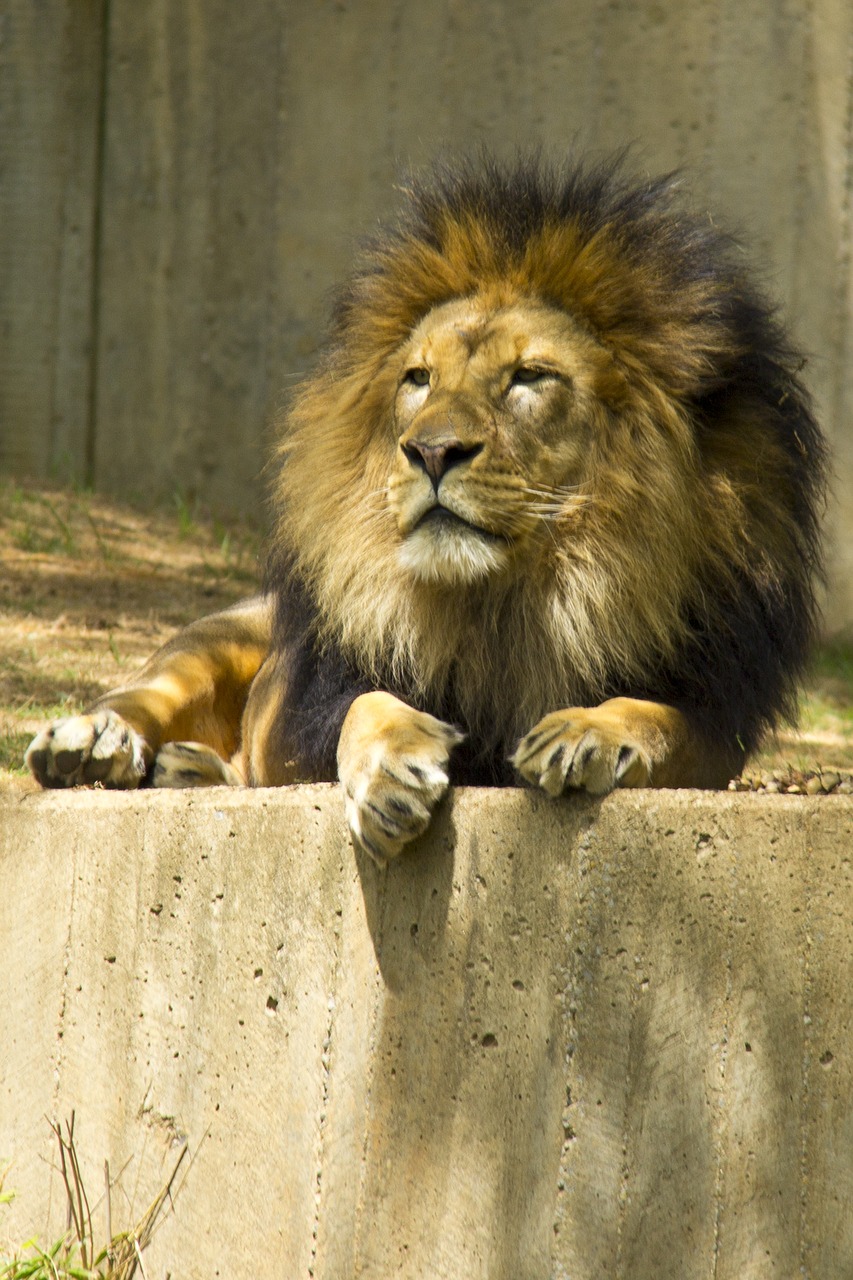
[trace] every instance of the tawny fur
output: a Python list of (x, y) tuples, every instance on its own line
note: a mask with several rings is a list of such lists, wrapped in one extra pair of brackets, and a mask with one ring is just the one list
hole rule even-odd
[[(275, 590), (278, 555), (285, 559), (317, 607), (317, 633), (380, 688), (390, 682), (425, 708), (439, 703), (450, 682), (465, 722), (488, 742), (509, 742), (552, 707), (593, 704), (616, 692), (638, 689), (655, 694), (655, 671), (678, 668), (698, 626), (708, 633), (734, 627), (732, 603), (751, 591), (760, 603), (794, 597), (796, 639), (779, 661), (775, 687), (741, 733), (747, 745), (791, 706), (792, 693), (814, 626), (813, 580), (818, 561), (816, 514), (822, 475), (822, 446), (790, 353), (765, 304), (741, 275), (725, 242), (709, 224), (679, 209), (672, 180), (633, 187), (616, 166), (555, 176), (532, 165), (509, 171), (488, 164), (442, 175), (413, 193), (403, 217), (369, 251), (340, 300), (330, 349), (320, 371), (304, 385), (282, 426), (275, 543), (269, 580)], [(387, 502), (397, 443), (393, 406), (409, 336), (432, 310), (460, 298), (472, 299), (487, 315), (525, 307), (535, 328), (544, 309), (556, 308), (577, 322), (566, 357), (591, 369), (587, 416), (591, 442), (577, 488), (550, 512), (515, 574), (496, 574), (464, 587), (412, 579)], [(539, 215), (516, 227), (500, 207), (538, 199)], [(799, 457), (782, 432), (798, 434)], [(774, 398), (794, 412), (785, 420)]]

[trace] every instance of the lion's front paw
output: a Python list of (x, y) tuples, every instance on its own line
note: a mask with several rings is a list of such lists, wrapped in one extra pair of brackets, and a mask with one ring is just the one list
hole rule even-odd
[(387, 693), (370, 693), (355, 699), (342, 729), (338, 752), (339, 777), (344, 789), (347, 818), (353, 840), (382, 867), (426, 829), (435, 806), (447, 790), (449, 751), (464, 737), (458, 730), (430, 715), (416, 711)]
[(59, 788), (98, 783), (111, 788), (134, 788), (140, 785), (146, 774), (150, 751), (143, 738), (115, 712), (106, 709), (87, 715), (73, 716), (53, 723), (33, 740), (26, 753), (25, 760), (38, 782), (45, 788)]
[(556, 796), (568, 788), (583, 789), (593, 794), (604, 794), (618, 787), (641, 787), (650, 784), (651, 762), (644, 748), (619, 719), (603, 707), (596, 708), (576, 708), (555, 712), (545, 717), (519, 743), (511, 762), (526, 780), (542, 787), (549, 795)]

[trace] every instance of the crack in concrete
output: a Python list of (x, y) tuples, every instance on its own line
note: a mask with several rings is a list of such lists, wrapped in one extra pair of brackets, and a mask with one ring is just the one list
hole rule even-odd
[(356, 1206), (355, 1228), (353, 1240), (353, 1275), (361, 1274), (360, 1256), (361, 1252), (362, 1224), (365, 1219), (366, 1188), (371, 1130), (371, 1113), (375, 1075), (377, 1068), (377, 1055), (376, 1050), (380, 1003), (380, 997), (384, 980), (379, 962), (385, 933), (387, 875), (382, 883), (381, 904), (375, 940), (376, 962), (368, 1037), (368, 1054), (369, 1070), (365, 1093), (364, 1124), (361, 1153), (359, 1159), (358, 1188)]
[(729, 877), (730, 895), (728, 909), (728, 926), (725, 950), (725, 985), (723, 999), (724, 1012), (719, 1061), (720, 1072), (718, 1118), (715, 1146), (717, 1167), (715, 1172), (714, 1187), (713, 1261), (712, 1280), (716, 1280), (720, 1257), (721, 1228), (725, 1190), (725, 1152), (729, 1110), (725, 1104), (728, 1079), (728, 1054), (731, 1026), (731, 1003), (733, 995), (733, 973), (734, 921), (736, 914), (738, 887), (737, 860), (731, 850), (731, 869)]
[(330, 1093), (332, 1044), (335, 1026), (336, 1000), (340, 967), (340, 951), (341, 945), (340, 930), (336, 928), (330, 993), (328, 997), (328, 1016), (321, 1053), (321, 1101), (315, 1157), (315, 1189), (312, 1228), (311, 1259), (308, 1269), (308, 1276), (313, 1278), (316, 1265), (320, 1224), (320, 1209), (322, 1201), (322, 1182), (324, 1170), (325, 1137)]
[[(63, 964), (59, 1006), (56, 1022), (55, 1055), (53, 1066), (53, 1083), (51, 1109), (52, 1113), (51, 1120), (57, 1122), (61, 1093), (65, 1029), (68, 1004), (69, 977), (76, 911), (79, 839), (73, 842), (69, 861), (71, 880), (68, 896), (67, 923), (63, 948)], [(52, 1165), (52, 1174), (49, 1180), (45, 1223), (52, 1221), (52, 1205), (55, 1176)]]
[[(813, 1043), (812, 1030), (812, 988), (813, 907), (810, 876), (803, 885), (803, 911), (804, 927), (803, 962), (803, 1052), (801, 1072), (800, 1115), (800, 1133), (801, 1141), (799, 1165), (800, 1197), (799, 1246), (801, 1275), (805, 1278), (809, 1277), (808, 1261), (809, 1245), (808, 1241), (807, 1194), (809, 1179), (808, 1161), (809, 1131), (810, 1127), (808, 1114)], [(807, 850), (812, 846), (811, 823), (806, 822), (805, 843)]]

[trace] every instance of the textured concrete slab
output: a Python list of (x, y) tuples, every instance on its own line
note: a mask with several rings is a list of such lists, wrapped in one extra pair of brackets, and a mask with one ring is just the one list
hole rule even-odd
[(0, 800), (0, 1157), (14, 1161), (9, 1180), (19, 1193), (0, 1227), (12, 1239), (65, 1227), (47, 1117), (77, 1116), (77, 1141), (93, 1202), (101, 1192), (104, 1157), (114, 1172), (130, 1160), (113, 1201), (113, 1226), (126, 1226), (147, 1207), (185, 1139), (196, 1156), (175, 1206), (147, 1252), (147, 1274), (189, 1277), (416, 1277), (505, 1280), (853, 1275), (853, 994), (853, 799), (671, 792), (554, 803), (526, 791), (457, 791), (430, 835), (385, 874), (355, 857), (345, 837), (338, 789), (317, 787), (262, 792), (34, 795)]

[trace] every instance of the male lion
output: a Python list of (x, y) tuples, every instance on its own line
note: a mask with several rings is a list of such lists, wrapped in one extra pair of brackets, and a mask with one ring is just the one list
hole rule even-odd
[(39, 734), (28, 751), (29, 765), (44, 787), (96, 782), (115, 787), (243, 781), (255, 786), (340, 778), (353, 839), (382, 864), (423, 831), (449, 782), (504, 784), (518, 775), (553, 795), (575, 788), (601, 795), (618, 786), (723, 787), (769, 727), (790, 712), (815, 628), (824, 445), (797, 373), (800, 362), (725, 236), (677, 203), (673, 179), (630, 183), (620, 161), (555, 170), (535, 160), (508, 166), (484, 159), (434, 171), (408, 191), (401, 214), (368, 246), (336, 302), (326, 353), (283, 420), (274, 495), (275, 519), (262, 597), (191, 625), (155, 656), (132, 683)]

